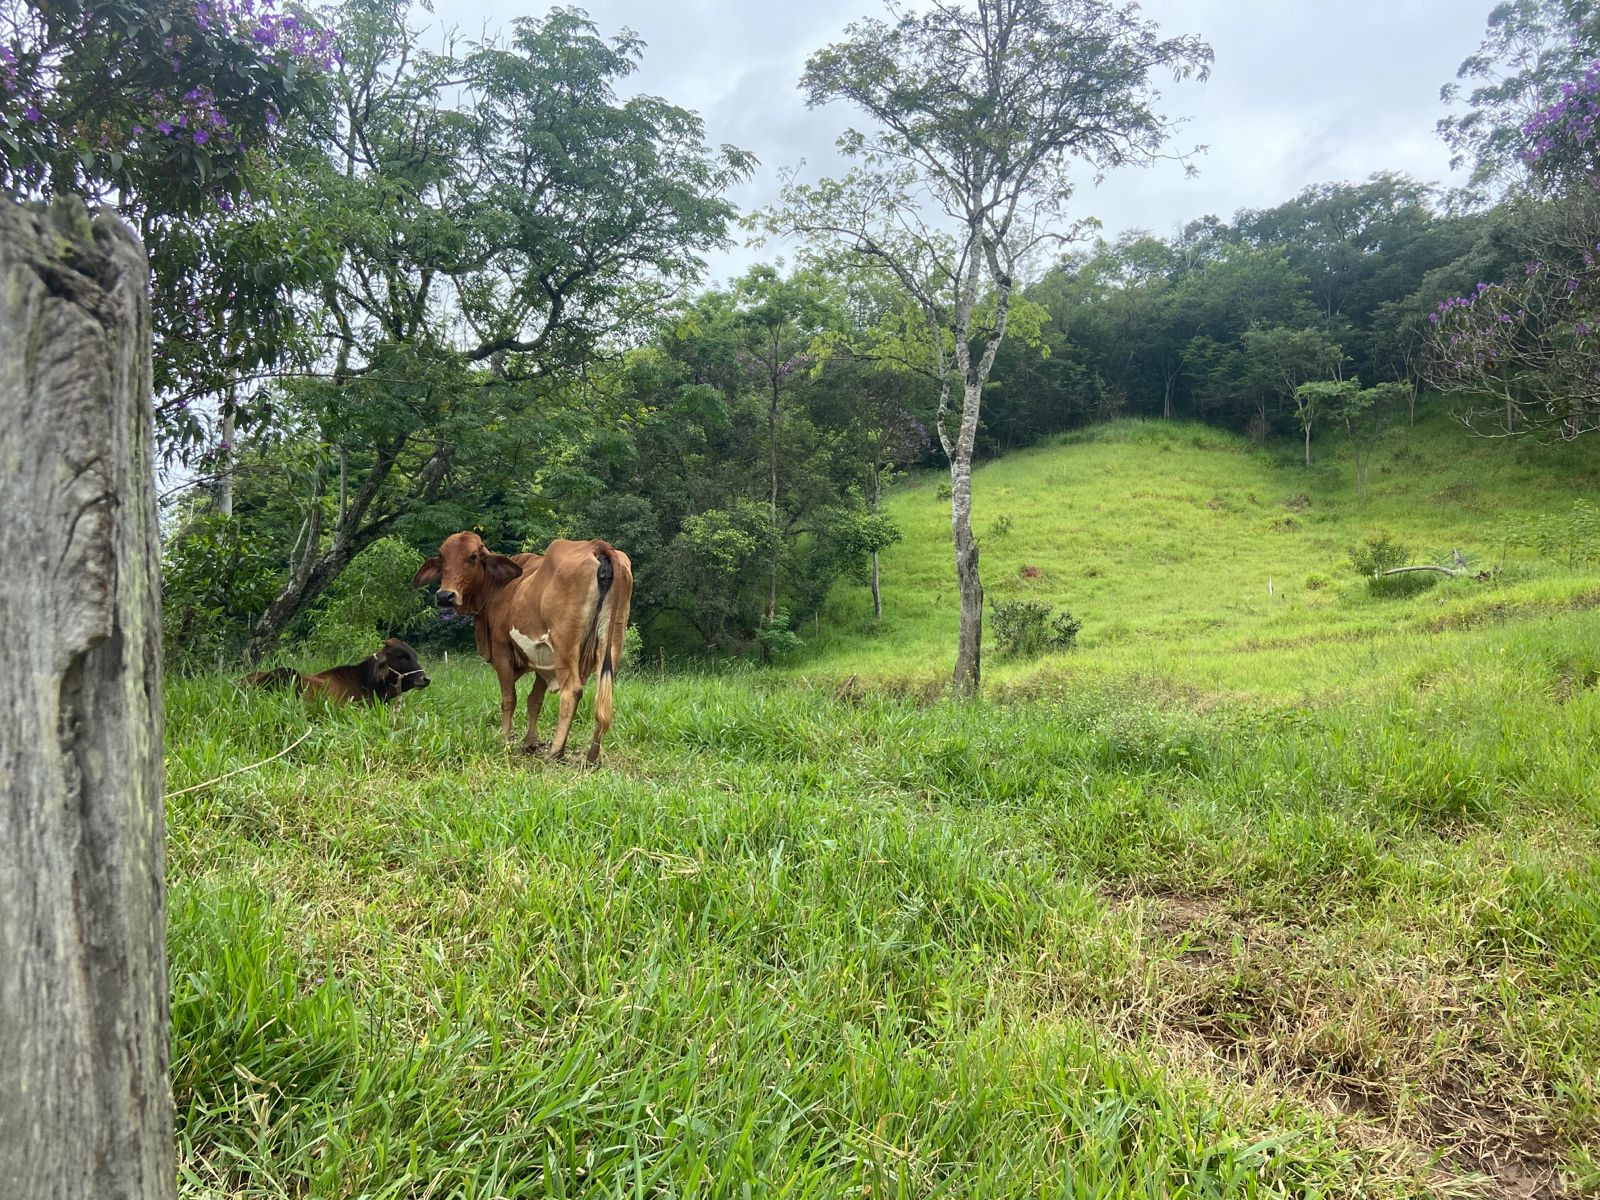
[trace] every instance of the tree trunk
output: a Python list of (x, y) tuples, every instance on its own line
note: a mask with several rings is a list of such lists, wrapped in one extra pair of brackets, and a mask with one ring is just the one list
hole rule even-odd
[[(246, 657), (254, 662), (271, 650), (291, 621), (301, 614), (360, 552), (386, 534), (400, 513), (397, 508), (369, 521), (368, 514), (395, 468), (405, 437), (379, 448), (371, 468), (333, 528), (331, 540), (326, 550), (319, 550), (321, 510), (324, 487), (322, 468), (318, 465), (317, 483), (308, 512), (305, 553), (253, 629), (246, 647)], [(433, 504), (443, 483), (452, 453), (450, 446), (440, 444), (418, 474), (409, 497), (420, 504)]]
[[(882, 602), (880, 580), (879, 553), (877, 549), (873, 549), (870, 554), (871, 560), (871, 572), (870, 583), (875, 621), (882, 621)], [(869, 472), (870, 490), (868, 500), (868, 511), (874, 515), (878, 512), (881, 500), (881, 469), (876, 459), (872, 464)]]
[(951, 511), (954, 554), (960, 607), (957, 653), (952, 682), (955, 693), (967, 697), (976, 696), (981, 682), (982, 588), (980, 579), (978, 546), (971, 529), (971, 468), (983, 381), (996, 339), (977, 368), (970, 371), (959, 349), (957, 356), (964, 376), (962, 421), (950, 454), (952, 489)]
[(164, 949), (159, 550), (153, 476), (148, 275), (143, 248), (109, 212), (91, 221), (79, 203), (64, 198), (49, 210), (0, 200), (0, 498), (5, 515), (0, 547), (19, 590), (0, 655), (0, 996), (0, 1197), (171, 1200), (176, 1189), (173, 1105), (168, 1076), (169, 999)]
[(332, 583), (357, 554), (383, 535), (386, 524), (359, 530), (339, 529), (327, 549), (318, 554), (313, 540), (300, 564), (275, 596), (252, 630), (246, 649), (246, 658), (255, 663), (274, 647), (286, 628)]
[(952, 682), (958, 694), (972, 696), (977, 694), (980, 682), (983, 591), (979, 574), (979, 550), (971, 529), (971, 471), (970, 458), (952, 463), (952, 526), (955, 562), (960, 603), (957, 656)]
[(234, 473), (235, 453), (233, 447), (236, 431), (235, 392), (231, 386), (224, 402), (221, 436), (218, 459), (218, 473), (217, 510), (224, 519), (231, 519), (233, 512)]
[(1308, 419), (1304, 426), (1304, 454), (1305, 466), (1309, 467), (1311, 464), (1311, 432), (1312, 424)]
[[(778, 536), (779, 524), (778, 510), (779, 482), (778, 451), (776, 434), (781, 384), (774, 366), (771, 403), (769, 407), (768, 420), (770, 479), (770, 517), (774, 538), (770, 571), (770, 585), (765, 617), (766, 622), (770, 627), (776, 608), (782, 539)], [(778, 347), (774, 346), (774, 362)]]
[(1163, 420), (1171, 420), (1173, 416), (1173, 394), (1175, 386), (1176, 374), (1169, 370), (1164, 370), (1163, 415)]

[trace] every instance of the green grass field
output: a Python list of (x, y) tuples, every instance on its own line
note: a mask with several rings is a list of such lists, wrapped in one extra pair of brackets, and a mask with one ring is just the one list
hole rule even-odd
[[(954, 653), (946, 515), (930, 478), (909, 480), (893, 501), (907, 538), (885, 558), (886, 622), (874, 629), (864, 593), (841, 589), (798, 659), (778, 669), (622, 675), (606, 767), (596, 772), (513, 757), (498, 745), (498, 693), (486, 666), (455, 661), (397, 710), (320, 712), (211, 679), (172, 682), (167, 708), (175, 1084), (186, 1195), (330, 1197), (1525, 1196), (1600, 1192), (1600, 577), (1589, 563), (1512, 546), (1517, 528), (1600, 488), (1592, 449), (1474, 441), (1442, 421), (1378, 453), (1367, 501), (1355, 498), (1344, 462), (1306, 472), (1203, 428), (1116, 425), (981, 468), (976, 521), (990, 596), (1039, 595), (1085, 620), (1078, 651), (1022, 662), (987, 658), (988, 699), (960, 705), (933, 698)], [(1450, 580), (1409, 599), (1375, 599), (1343, 561), (1349, 545), (1383, 525), (1435, 562), (1457, 547), (1492, 580)], [(307, 741), (261, 769), (175, 794), (281, 750), (311, 725)]]

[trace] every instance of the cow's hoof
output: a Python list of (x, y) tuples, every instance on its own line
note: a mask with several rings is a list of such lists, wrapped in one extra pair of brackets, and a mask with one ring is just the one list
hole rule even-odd
[(525, 742), (518, 744), (517, 749), (521, 754), (528, 756), (538, 756), (543, 754), (546, 748), (544, 743), (540, 742), (530, 744)]
[(585, 754), (585, 766), (592, 768), (597, 768), (600, 764), (601, 760), (601, 756), (598, 748), (592, 748)]

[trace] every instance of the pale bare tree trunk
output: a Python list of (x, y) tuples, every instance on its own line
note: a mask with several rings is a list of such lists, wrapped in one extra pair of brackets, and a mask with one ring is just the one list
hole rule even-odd
[[(882, 603), (880, 579), (879, 552), (876, 548), (870, 552), (871, 562), (871, 592), (875, 621), (882, 621)], [(878, 512), (881, 499), (881, 482), (880, 467), (876, 459), (869, 470), (871, 489), (869, 499), (869, 511), (874, 514)]]
[[(776, 609), (782, 543), (779, 534), (779, 477), (777, 429), (779, 411), (780, 381), (774, 366), (772, 382), (772, 392), (768, 415), (770, 486), (770, 518), (774, 541), (770, 571), (770, 585), (765, 617), (768, 626), (772, 622)], [(778, 348), (774, 345), (774, 362)]]
[(230, 387), (224, 405), (218, 468), (219, 472), (217, 499), (217, 509), (221, 516), (227, 519), (233, 516), (233, 477), (235, 461), (234, 441), (236, 433), (235, 390)]
[(159, 557), (153, 475), (148, 276), (143, 250), (131, 232), (109, 213), (90, 222), (81, 204), (65, 199), (49, 210), (0, 200), (0, 415), (0, 549), (17, 593), (0, 649), (0, 964), (0, 1197), (172, 1200), (176, 1186), (172, 1096), (168, 1076), (168, 985), (164, 952)]
[(971, 452), (952, 464), (952, 534), (960, 607), (957, 655), (952, 681), (957, 692), (964, 695), (976, 695), (981, 679), (981, 654), (983, 590), (979, 573), (979, 550), (971, 528)]
[[(1011, 279), (999, 266), (997, 246), (986, 244), (974, 223), (967, 249), (967, 265), (953, 325), (954, 375), (962, 381), (962, 412), (955, 439), (950, 439), (942, 421), (949, 387), (948, 377), (941, 395), (939, 432), (951, 469), (952, 492), (951, 511), (954, 554), (960, 606), (957, 654), (951, 685), (958, 696), (976, 696), (981, 680), (982, 601), (978, 546), (971, 529), (971, 470), (983, 388), (988, 378), (1007, 323)], [(978, 362), (972, 362), (969, 344), (982, 264), (986, 257), (996, 288), (997, 301), (993, 328), (988, 331)]]

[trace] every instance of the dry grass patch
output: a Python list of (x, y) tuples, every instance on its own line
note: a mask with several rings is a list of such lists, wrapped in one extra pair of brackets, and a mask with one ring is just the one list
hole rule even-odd
[(1562, 1142), (1584, 1134), (1559, 1122), (1556, 1087), (1492, 999), (1509, 981), (1503, 968), (1442, 950), (1423, 935), (1389, 926), (1348, 922), (1323, 926), (1298, 925), (1260, 917), (1239, 894), (1155, 895), (1111, 891), (1102, 895), (1115, 919), (1126, 922), (1141, 960), (1112, 995), (1085, 996), (1066, 978), (1045, 971), (1038, 979), (1047, 1008), (1089, 1019), (1120, 1042), (1149, 1048), (1168, 1068), (1270, 1096), (1291, 1096), (1331, 1120), (1344, 1140), (1403, 1169), (1420, 1171), (1442, 1193), (1504, 1197), (1557, 1197), (1575, 1194), (1558, 1174)]

